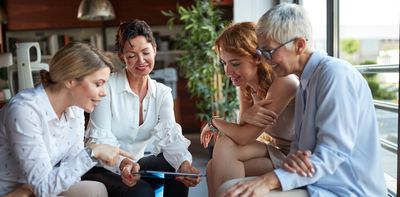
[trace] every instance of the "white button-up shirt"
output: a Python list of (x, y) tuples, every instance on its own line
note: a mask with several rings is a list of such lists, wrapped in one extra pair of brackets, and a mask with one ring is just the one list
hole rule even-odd
[[(176, 123), (173, 108), (173, 100), (170, 88), (148, 77), (148, 88), (147, 93), (142, 103), (143, 124), (139, 126), (139, 119), (140, 103), (139, 96), (132, 92), (128, 82), (125, 69), (111, 75), (106, 87), (107, 96), (105, 96), (92, 113), (86, 135), (89, 139), (89, 143), (95, 143), (108, 144), (118, 146), (134, 155), (136, 160), (138, 160), (143, 157), (146, 146), (153, 142), (155, 150), (152, 154), (156, 155), (163, 152), (166, 161), (177, 170), (185, 160), (192, 162), (192, 157), (187, 149), (191, 142), (182, 135), (181, 126)], [(119, 174), (119, 166), (122, 159), (120, 156), (120, 160), (111, 170)]]
[(36, 88), (24, 90), (12, 98), (8, 104), (1, 109), (0, 114), (0, 196), (5, 194), (13, 190), (19, 185), (23, 183), (27, 183), (33, 186), (35, 195), (40, 197), (55, 196), (67, 190), (70, 186), (79, 181), (81, 176), (96, 164), (84, 150), (83, 136), (84, 134), (84, 117), (83, 110), (77, 107), (69, 107), (63, 114), (59, 120), (53, 109), (46, 93), (41, 85)]

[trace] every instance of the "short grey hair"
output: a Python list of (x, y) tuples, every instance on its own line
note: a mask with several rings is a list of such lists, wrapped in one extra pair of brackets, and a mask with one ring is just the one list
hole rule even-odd
[[(283, 3), (273, 7), (269, 10), (261, 17), (257, 23), (256, 28), (256, 33), (258, 37), (263, 37), (267, 39), (282, 43), (286, 42), (294, 38), (303, 37), (307, 39), (308, 43), (312, 43), (313, 38), (312, 35), (312, 26), (307, 13), (304, 8), (296, 4)], [(286, 45), (287, 49), (293, 48), (291, 43)]]

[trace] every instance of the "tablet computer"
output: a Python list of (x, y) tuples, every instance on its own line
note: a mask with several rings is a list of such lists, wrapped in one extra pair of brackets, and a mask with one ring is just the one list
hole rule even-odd
[(206, 177), (206, 175), (204, 174), (189, 173), (175, 172), (158, 171), (148, 170), (143, 170), (134, 174), (140, 174), (141, 176), (150, 177), (159, 178), (163, 178), (179, 176), (183, 176), (198, 177)]

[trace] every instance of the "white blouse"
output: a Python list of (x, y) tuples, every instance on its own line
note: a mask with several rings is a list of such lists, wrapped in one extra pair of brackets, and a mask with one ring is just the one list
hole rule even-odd
[[(143, 124), (139, 126), (139, 117), (140, 103), (139, 96), (132, 92), (128, 82), (125, 69), (111, 75), (106, 87), (107, 96), (103, 98), (92, 113), (86, 135), (89, 143), (97, 143), (108, 144), (118, 146), (134, 155), (136, 161), (143, 157), (146, 146), (153, 145), (156, 150), (152, 153), (156, 155), (162, 152), (167, 162), (177, 170), (185, 160), (192, 162), (192, 157), (188, 149), (190, 142), (182, 134), (181, 126), (175, 122), (175, 118), (173, 108), (173, 100), (170, 88), (148, 77), (148, 90), (142, 104)], [(119, 168), (120, 163), (123, 158), (121, 157), (119, 162), (110, 170), (119, 174)]]
[(96, 164), (84, 150), (83, 136), (84, 132), (84, 117), (83, 110), (77, 107), (70, 107), (63, 113), (61, 119), (58, 118), (52, 107), (44, 88), (41, 85), (36, 88), (28, 89), (22, 91), (11, 99), (9, 103), (0, 110), (0, 196), (5, 194), (15, 189), (19, 184), (26, 183), (32, 185), (36, 196), (44, 197), (49, 196), (54, 196), (67, 190), (70, 186), (79, 181), (81, 176)]

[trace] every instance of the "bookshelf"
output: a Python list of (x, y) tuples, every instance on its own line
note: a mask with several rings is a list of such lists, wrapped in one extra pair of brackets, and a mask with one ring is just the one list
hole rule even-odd
[[(181, 30), (181, 26), (176, 26), (171, 29), (168, 26), (165, 25), (161, 26), (153, 26), (151, 27), (156, 36), (158, 36), (158, 46), (154, 70), (166, 68), (175, 68), (178, 74), (178, 77), (176, 87), (176, 97), (174, 100), (174, 104), (175, 116), (178, 123), (180, 123), (185, 131), (190, 132), (198, 131), (200, 124), (195, 117), (197, 110), (193, 104), (195, 101), (190, 96), (186, 88), (187, 80), (183, 78), (179, 71), (179, 68), (177, 64), (177, 58), (184, 55), (184, 51), (178, 50), (174, 50), (174, 36)], [(101, 28), (73, 28), (71, 29), (55, 29), (37, 30), (9, 31), (5, 32), (5, 36), (6, 52), (11, 52), (15, 51), (15, 42), (39, 42), (42, 54), (42, 62), (49, 63), (54, 54), (48, 46), (52, 43), (57, 43), (55, 48), (60, 48), (62, 44), (61, 40), (64, 42), (69, 39), (76, 41), (80, 41), (93, 42), (102, 44), (102, 42), (93, 37), (97, 35), (102, 35)], [(107, 51), (112, 55), (111, 59), (117, 68), (122, 68), (123, 66), (114, 50), (115, 33), (118, 29), (115, 27), (107, 27), (106, 30)], [(16, 62), (16, 55), (14, 54), (14, 62)]]
[(15, 50), (15, 43), (20, 42), (39, 42), (40, 47), (42, 55), (42, 59), (46, 60), (51, 58), (56, 52), (60, 48), (66, 44), (71, 41), (78, 41), (90, 43), (100, 49), (104, 49), (102, 43), (101, 28), (84, 28), (82, 29), (61, 29), (49, 30), (15, 31), (10, 31), (6, 32), (5, 38), (6, 44), (6, 51), (11, 52), (15, 58), (16, 55)]

